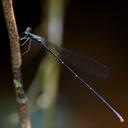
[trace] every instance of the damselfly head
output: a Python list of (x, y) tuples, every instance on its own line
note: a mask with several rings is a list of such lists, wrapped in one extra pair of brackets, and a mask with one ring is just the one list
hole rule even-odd
[(26, 35), (28, 35), (32, 29), (29, 27), (27, 27), (24, 33)]
[(28, 40), (29, 34), (32, 29), (29, 27), (27, 27), (25, 31), (22, 33), (22, 37), (20, 37), (20, 41), (27, 40), (26, 43)]

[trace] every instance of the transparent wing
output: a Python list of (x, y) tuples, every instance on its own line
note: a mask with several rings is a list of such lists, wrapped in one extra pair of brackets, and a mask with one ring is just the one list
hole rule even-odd
[(67, 49), (57, 46), (54, 44), (48, 42), (48, 47), (55, 51), (57, 54), (58, 52), (60, 57), (61, 56), (68, 61), (68, 62), (76, 67), (81, 70), (90, 75), (101, 77), (107, 77), (110, 73), (110, 71), (106, 65), (102, 64), (99, 62), (95, 60), (90, 57), (80, 54), (71, 50)]

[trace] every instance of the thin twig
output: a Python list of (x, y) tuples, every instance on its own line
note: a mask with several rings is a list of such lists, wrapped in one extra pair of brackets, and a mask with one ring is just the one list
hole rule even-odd
[(3, 9), (6, 23), (8, 31), (9, 38), (10, 42), (11, 54), (12, 70), (13, 74), (13, 81), (16, 94), (16, 99), (18, 107), (19, 112), (20, 124), (21, 128), (31, 128), (30, 121), (28, 114), (27, 102), (27, 98), (24, 91), (23, 86), (21, 75), (20, 67), (21, 65), (21, 58), (19, 44), (19, 39), (18, 32), (15, 19), (12, 3), (12, 0), (2, 0)]

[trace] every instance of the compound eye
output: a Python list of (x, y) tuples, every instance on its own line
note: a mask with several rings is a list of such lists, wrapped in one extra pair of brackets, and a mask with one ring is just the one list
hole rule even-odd
[(29, 27), (27, 27), (24, 33), (25, 35), (29, 35), (28, 34), (32, 29)]
[(26, 30), (28, 32), (30, 32), (32, 29), (29, 27), (27, 27)]

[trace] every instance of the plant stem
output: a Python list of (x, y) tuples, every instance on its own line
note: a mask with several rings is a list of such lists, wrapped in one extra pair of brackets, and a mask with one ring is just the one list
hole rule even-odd
[(30, 120), (28, 114), (27, 102), (27, 98), (24, 91), (23, 86), (21, 75), (20, 67), (21, 65), (21, 57), (19, 45), (19, 39), (18, 32), (15, 19), (12, 3), (12, 0), (2, 0), (3, 10), (7, 27), (8, 31), (9, 38), (10, 42), (11, 60), (12, 65), (13, 79), (14, 86), (16, 95), (16, 99), (18, 107), (20, 122), (20, 124), (21, 128), (31, 128), (31, 125)]
[[(43, 108), (42, 108), (44, 116), (43, 121), (44, 119), (44, 127), (47, 128), (55, 128), (56, 126), (56, 117), (55, 113), (56, 109), (56, 101), (58, 89), (58, 83), (60, 72), (60, 66), (57, 61), (53, 58), (48, 54), (44, 60), (42, 61), (41, 65), (42, 65), (40, 69), (41, 69), (40, 72), (42, 72), (43, 79), (42, 83), (43, 87), (43, 94), (42, 98), (44, 99), (43, 105)], [(64, 0), (48, 0), (47, 3), (47, 27), (48, 31), (47, 35), (48, 37), (47, 39), (51, 42), (53, 42), (57, 44), (57, 45), (61, 45), (62, 43), (63, 31), (63, 27), (64, 9)], [(47, 102), (45, 99), (45, 98), (47, 98)], [(48, 59), (49, 57), (50, 56), (50, 60)]]

